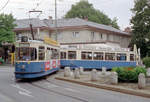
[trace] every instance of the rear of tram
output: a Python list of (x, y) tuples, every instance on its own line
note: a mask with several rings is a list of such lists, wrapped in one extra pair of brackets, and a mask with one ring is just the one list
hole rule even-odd
[(40, 44), (34, 42), (34, 45), (33, 43), (25, 42), (18, 42), (18, 44), (16, 44), (16, 50), (15, 57), (16, 55), (15, 63), (16, 61), (15, 68), (15, 75), (16, 79), (31, 78), (35, 78), (44, 76), (54, 72), (58, 71), (60, 66), (59, 53), (59, 47), (57, 46), (54, 47), (50, 45), (44, 43)]

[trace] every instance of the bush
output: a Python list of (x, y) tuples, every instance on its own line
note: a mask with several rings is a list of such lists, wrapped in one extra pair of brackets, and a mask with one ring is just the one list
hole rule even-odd
[(138, 76), (141, 72), (142, 73), (146, 74), (146, 69), (145, 69), (142, 67), (134, 67), (136, 68), (130, 67), (116, 67), (111, 70), (114, 71), (118, 73), (118, 80), (121, 82), (137, 82), (138, 80)]
[(0, 60), (0, 65), (4, 63), (4, 61), (1, 57)]
[(146, 57), (144, 58), (143, 59), (143, 63), (146, 67), (146, 68), (150, 67), (150, 57)]

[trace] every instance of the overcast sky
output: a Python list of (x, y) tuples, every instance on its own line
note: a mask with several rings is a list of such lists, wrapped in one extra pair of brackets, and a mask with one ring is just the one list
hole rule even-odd
[[(48, 18), (48, 16), (53, 16), (54, 19), (55, 12), (55, 8), (54, 1), (56, 0), (9, 0), (9, 2), (7, 6), (2, 10), (1, 10), (6, 3), (7, 3), (7, 0), (0, 0), (0, 13), (12, 13), (16, 19), (30, 18), (29, 17), (29, 15), (28, 11), (29, 11), (36, 8), (36, 9), (44, 11), (43, 12), (40, 16), (40, 18)], [(89, 2), (93, 4), (94, 8), (98, 9), (103, 12), (107, 15), (112, 19), (115, 17), (119, 18), (118, 19), (118, 23), (122, 30), (128, 26), (131, 26), (129, 25), (132, 13), (130, 10), (134, 5), (134, 0), (88, 0)], [(79, 0), (57, 0), (58, 8), (58, 18), (59, 18), (63, 17), (66, 13), (71, 7), (72, 4), (76, 4), (74, 3), (81, 1)], [(31, 15), (30, 13), (30, 17), (34, 18), (35, 17), (39, 14), (37, 13), (32, 13)], [(39, 4), (38, 6), (36, 5)]]

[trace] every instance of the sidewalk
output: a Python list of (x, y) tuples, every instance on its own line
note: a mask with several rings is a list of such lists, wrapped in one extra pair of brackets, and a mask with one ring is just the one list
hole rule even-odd
[(102, 84), (94, 82), (84, 81), (83, 81), (79, 79), (75, 79), (61, 76), (57, 76), (56, 78), (55, 76), (55, 79), (69, 82), (78, 84), (87, 86), (92, 87), (103, 89), (110, 90), (110, 91), (114, 91), (127, 94), (138, 96), (149, 98), (150, 98), (150, 92), (149, 92), (142, 90), (136, 90), (129, 88), (119, 86), (115, 85)]
[(0, 68), (14, 68), (15, 66), (10, 65), (12, 64), (2, 64), (1, 66), (0, 64)]

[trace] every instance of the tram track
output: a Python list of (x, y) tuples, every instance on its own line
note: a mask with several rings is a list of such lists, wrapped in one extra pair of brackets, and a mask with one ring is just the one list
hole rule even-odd
[[(90, 102), (88, 100), (84, 99), (74, 96), (70, 95), (60, 92), (53, 90), (49, 88), (46, 88), (42, 86), (38, 85), (33, 82), (30, 82), (30, 86), (31, 85), (38, 88), (42, 89), (46, 91), (55, 93), (56, 94), (70, 98), (77, 100), (81, 102)], [(43, 80), (46, 82), (50, 84), (51, 84), (58, 85), (48, 80)], [(59, 84), (58, 86), (60, 86)]]

